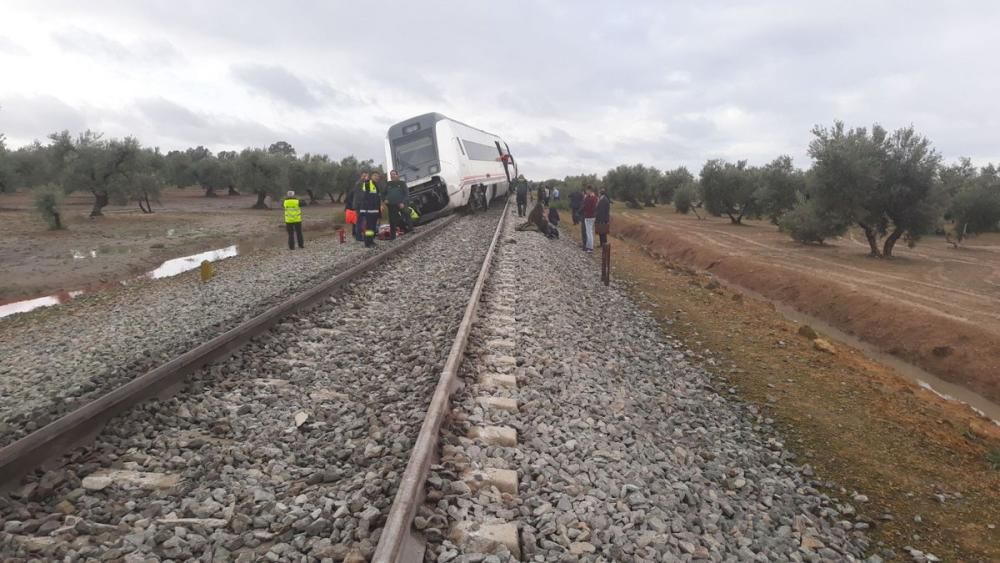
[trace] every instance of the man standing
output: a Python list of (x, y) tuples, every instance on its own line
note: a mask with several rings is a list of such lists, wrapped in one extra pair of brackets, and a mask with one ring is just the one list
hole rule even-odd
[(390, 228), (390, 240), (394, 240), (397, 235), (397, 229), (406, 232), (410, 231), (408, 215), (404, 215), (406, 208), (409, 203), (409, 193), (407, 184), (403, 181), (399, 179), (399, 174), (395, 169), (390, 172), (390, 180), (387, 184), (385, 196), (388, 217)]
[(569, 203), (572, 214), (572, 224), (576, 225), (580, 223), (580, 209), (582, 205), (583, 195), (582, 189), (571, 193), (569, 197)]
[(355, 197), (355, 204), (357, 208), (358, 222), (358, 230), (361, 235), (366, 247), (375, 247), (374, 239), (377, 234), (381, 200), (377, 184), (380, 177), (380, 172), (372, 171), (368, 181), (362, 183), (360, 192)]
[(528, 195), (529, 189), (528, 184), (524, 177), (520, 176), (518, 179), (516, 191), (516, 200), (518, 211), (518, 217), (525, 217)]
[(599, 237), (600, 241), (600, 246), (603, 248), (607, 243), (607, 238), (609, 233), (610, 215), (610, 201), (604, 188), (600, 189), (600, 197), (596, 206), (595, 225), (595, 230)]
[(361, 194), (365, 186), (369, 180), (369, 173), (362, 171), (358, 183), (352, 187), (345, 199), (345, 211), (350, 210), (355, 212), (355, 222), (352, 227), (352, 234), (355, 240), (360, 241), (364, 241), (363, 236), (359, 226), (360, 222), (358, 216), (358, 211), (362, 198)]
[(586, 193), (583, 200), (581, 210), (583, 221), (584, 249), (588, 252), (593, 252), (594, 240), (594, 225), (596, 214), (597, 198), (592, 187), (587, 185)]
[(555, 186), (552, 191), (552, 199), (559, 201), (560, 197), (560, 191), (558, 187), (559, 186)]
[(288, 245), (290, 250), (294, 250), (296, 239), (300, 250), (304, 247), (301, 212), (300, 205), (300, 200), (296, 198), (294, 191), (288, 191), (283, 202), (284, 216), (288, 238)]

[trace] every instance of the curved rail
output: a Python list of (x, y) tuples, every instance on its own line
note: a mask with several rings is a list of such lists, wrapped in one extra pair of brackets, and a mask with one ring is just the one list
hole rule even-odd
[(476, 314), (484, 285), (490, 269), (494, 253), (509, 211), (508, 198), (488, 249), (456, 336), (441, 374), (425, 418), (415, 443), (372, 559), (373, 563), (393, 563), (415, 561), (423, 561), (423, 541), (412, 533), (412, 525), (417, 509), (423, 498), (425, 480), (437, 448), (438, 436), (443, 421), (449, 410), (450, 396), (457, 386), (458, 372)]
[(61, 455), (94, 438), (111, 418), (148, 399), (168, 394), (176, 390), (190, 373), (212, 362), (226, 357), (251, 339), (267, 331), (288, 315), (314, 305), (337, 289), (386, 261), (417, 242), (434, 234), (453, 222), (459, 216), (453, 215), (423, 228), (420, 232), (404, 238), (391, 248), (361, 262), (339, 274), (274, 306), (218, 336), (87, 403), (43, 427), (0, 449), (0, 490), (13, 486), (25, 475), (49, 460)]

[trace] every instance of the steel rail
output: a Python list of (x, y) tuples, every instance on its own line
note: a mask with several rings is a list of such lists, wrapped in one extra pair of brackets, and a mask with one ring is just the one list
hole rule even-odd
[(419, 232), (404, 238), (391, 248), (361, 262), (341, 273), (272, 307), (216, 337), (83, 405), (41, 428), (0, 449), (0, 489), (7, 489), (16, 485), (23, 476), (47, 462), (94, 438), (111, 418), (150, 398), (166, 395), (179, 388), (189, 374), (214, 361), (227, 357), (251, 339), (267, 331), (288, 315), (315, 305), (334, 291), (400, 253), (405, 249), (441, 230), (456, 220), (459, 215), (453, 215), (426, 226)]
[(415, 443), (372, 559), (373, 563), (385, 563), (418, 562), (423, 560), (424, 542), (412, 532), (412, 524), (418, 508), (423, 499), (424, 485), (437, 448), (438, 438), (442, 423), (450, 408), (450, 397), (458, 382), (458, 373), (492, 261), (509, 209), (508, 199), (488, 249), (456, 336), (437, 384), (426, 415)]

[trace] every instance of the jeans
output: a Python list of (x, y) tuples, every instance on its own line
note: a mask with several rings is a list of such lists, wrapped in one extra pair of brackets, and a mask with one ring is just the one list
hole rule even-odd
[(525, 217), (527, 203), (526, 199), (527, 198), (523, 199), (518, 196), (517, 201), (518, 217)]
[(294, 250), (296, 240), (297, 238), (298, 247), (303, 249), (304, 245), (302, 226), (301, 222), (294, 223), (286, 223), (286, 229), (288, 236), (288, 246), (290, 250)]
[(378, 213), (358, 212), (358, 230), (366, 247), (374, 246), (374, 242), (375, 238), (378, 233)]
[(584, 246), (586, 250), (593, 250), (594, 246), (594, 226), (595, 218), (591, 217), (591, 218), (584, 218), (585, 245)]
[(390, 239), (395, 239), (396, 237), (397, 229), (403, 230), (404, 232), (409, 230), (403, 215), (403, 210), (399, 209), (398, 204), (389, 204), (387, 207), (388, 217), (390, 228)]

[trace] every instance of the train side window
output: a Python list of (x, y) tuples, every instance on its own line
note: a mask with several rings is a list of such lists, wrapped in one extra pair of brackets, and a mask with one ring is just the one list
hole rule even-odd
[(458, 137), (456, 137), (456, 141), (458, 145), (463, 156), (465, 156), (466, 152), (463, 146), (461, 139)]
[(496, 161), (499, 156), (498, 152), (495, 146), (490, 146), (467, 140), (462, 140), (464, 146), (469, 158), (473, 160), (488, 161)]

